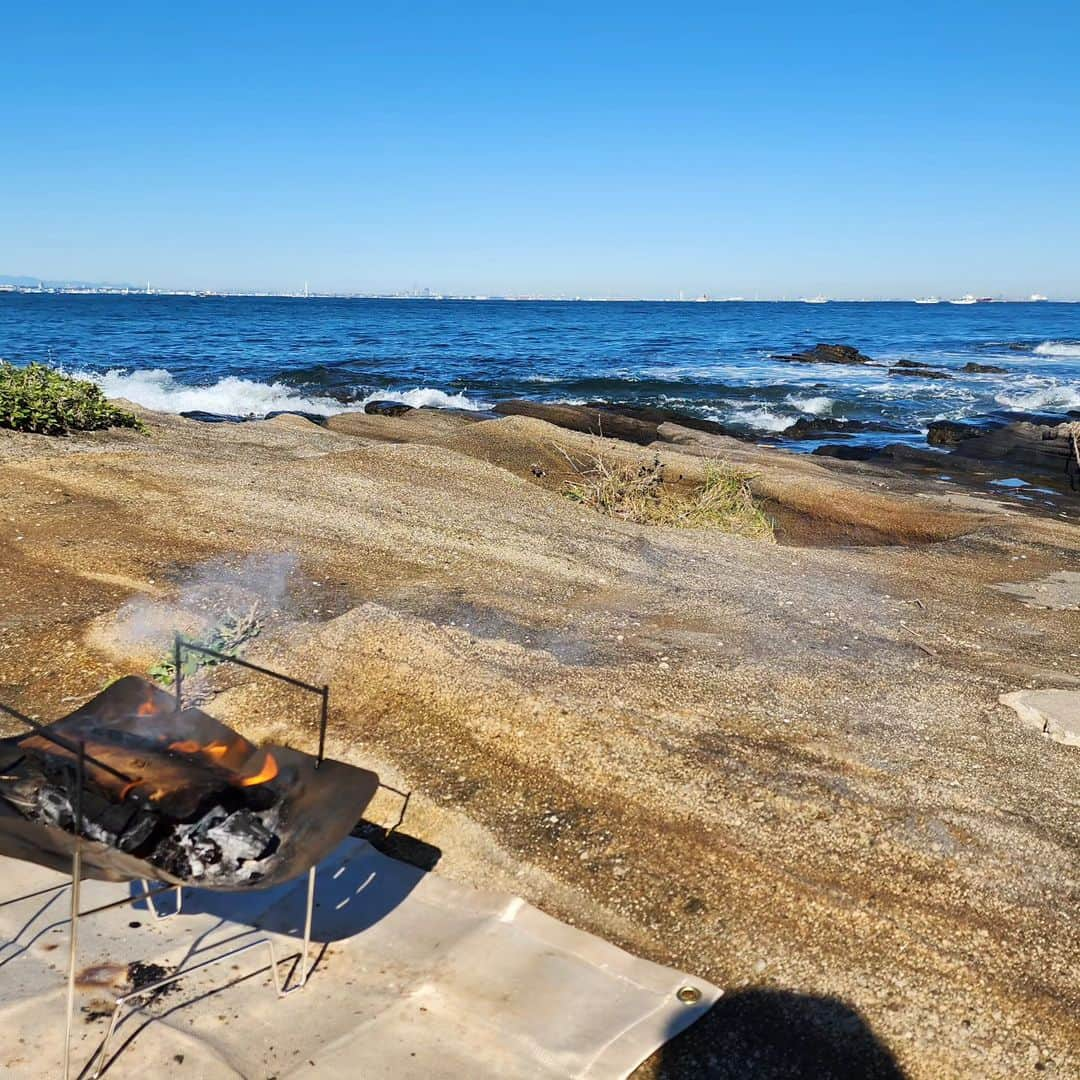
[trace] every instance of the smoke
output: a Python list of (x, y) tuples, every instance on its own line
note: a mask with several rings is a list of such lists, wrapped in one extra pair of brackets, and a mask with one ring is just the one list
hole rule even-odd
[(204, 641), (225, 627), (245, 619), (264, 621), (279, 613), (287, 599), (291, 577), (297, 566), (297, 557), (290, 553), (251, 555), (234, 564), (223, 558), (216, 558), (196, 565), (186, 572), (176, 595), (165, 600), (141, 596), (128, 601), (117, 611), (112, 634), (116, 645), (125, 651), (166, 653), (177, 633)]

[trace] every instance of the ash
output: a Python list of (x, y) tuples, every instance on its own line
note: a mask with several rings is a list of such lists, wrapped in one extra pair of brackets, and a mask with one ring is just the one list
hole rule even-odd
[[(190, 820), (178, 822), (160, 813), (153, 804), (131, 800), (118, 805), (87, 787), (83, 791), (83, 836), (134, 855), (178, 879), (194, 884), (207, 883), (256, 884), (264, 875), (264, 868), (280, 847), (280, 811), (276, 801), (261, 808), (250, 804), (258, 797), (227, 790)], [(68, 791), (36, 771), (20, 777), (0, 776), (0, 796), (25, 818), (74, 833), (74, 809)], [(258, 802), (266, 801), (265, 789), (259, 793)]]

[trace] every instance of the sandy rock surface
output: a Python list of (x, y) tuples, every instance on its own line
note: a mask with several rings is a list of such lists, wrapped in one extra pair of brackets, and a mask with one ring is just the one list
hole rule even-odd
[[(998, 697), (1020, 689), (1075, 689), (1080, 680), (1078, 614), (1032, 607), (990, 586), (1080, 570), (1077, 517), (1041, 516), (994, 499), (853, 463), (796, 457), (688, 429), (647, 448), (560, 430), (530, 417), (465, 422), (419, 410), (400, 417), (349, 415), (324, 428), (294, 417), (230, 426), (148, 415), (150, 432), (53, 439), (0, 433), (0, 697), (45, 719), (62, 715), (118, 674), (146, 669), (148, 645), (129, 633), (131, 604), (173, 604), (215, 568), (291, 557), (250, 657), (333, 688), (331, 753), (378, 768), (392, 784), (415, 792), (403, 831), (441, 850), (438, 873), (519, 892), (543, 908), (650, 958), (696, 971), (728, 990), (715, 1013), (644, 1068), (643, 1076), (1070, 1077), (1080, 1073), (1078, 874), (1080, 755), (1024, 727)], [(778, 522), (778, 543), (632, 524), (597, 515), (560, 495), (570, 457), (599, 451), (635, 458), (661, 454), (670, 475), (690, 481), (717, 454), (755, 469), (755, 490)], [(304, 741), (316, 730), (313, 711), (273, 685), (224, 677), (210, 711), (248, 735)], [(394, 820), (390, 798), (374, 810)]]

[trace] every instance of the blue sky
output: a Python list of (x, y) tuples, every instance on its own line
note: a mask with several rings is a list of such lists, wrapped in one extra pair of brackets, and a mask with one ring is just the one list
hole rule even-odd
[(212, 287), (376, 291), (413, 288), (472, 293), (905, 296), (920, 293), (1080, 296), (1080, 4), (757, 4), (723, 8), (673, 5), (470, 5), (260, 4), (240, 13), (218, 5), (95, 5), (8, 5), (0, 40), (0, 273)]

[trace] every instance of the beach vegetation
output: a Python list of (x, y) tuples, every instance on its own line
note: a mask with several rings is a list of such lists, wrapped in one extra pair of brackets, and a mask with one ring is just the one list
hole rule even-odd
[(605, 454), (596, 454), (583, 461), (566, 455), (573, 471), (564, 484), (563, 494), (574, 501), (606, 515), (644, 524), (674, 527), (716, 529), (756, 539), (775, 540), (774, 524), (758, 504), (751, 487), (752, 473), (720, 460), (711, 461), (706, 465), (702, 481), (687, 485), (668, 482), (665, 477), (665, 467), (659, 457), (637, 462), (618, 461)]
[[(255, 603), (248, 612), (236, 613), (231, 611), (215, 626), (194, 643), (231, 657), (239, 656), (247, 646), (262, 630), (259, 605)], [(224, 662), (217, 658), (188, 649), (183, 655), (181, 663), (181, 676), (186, 679), (203, 669)], [(147, 670), (150, 677), (163, 686), (171, 686), (176, 680), (175, 654), (171, 649), (168, 654), (162, 657)]]
[(61, 435), (76, 431), (89, 431), (117, 427), (144, 429), (141, 421), (132, 413), (122, 409), (109, 402), (98, 386), (89, 381), (71, 377), (43, 364), (33, 363), (21, 368), (4, 361), (0, 361), (0, 426), (18, 431), (51, 435)]

